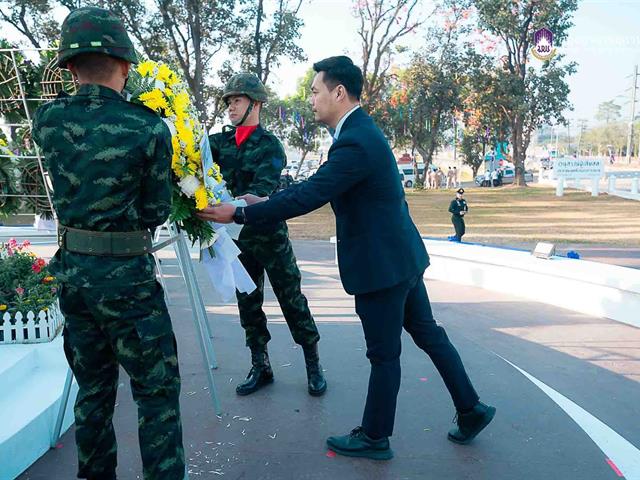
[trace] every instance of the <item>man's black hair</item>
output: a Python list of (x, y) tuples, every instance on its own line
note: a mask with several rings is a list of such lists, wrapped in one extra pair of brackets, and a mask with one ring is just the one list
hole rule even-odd
[(324, 76), (323, 81), (331, 91), (338, 85), (343, 85), (350, 97), (360, 100), (363, 86), (363, 76), (359, 67), (353, 64), (352, 60), (346, 56), (333, 56), (314, 63), (313, 68), (316, 73), (324, 72)]

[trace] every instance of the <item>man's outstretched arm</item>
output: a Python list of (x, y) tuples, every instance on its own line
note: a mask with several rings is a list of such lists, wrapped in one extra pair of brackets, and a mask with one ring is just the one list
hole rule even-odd
[[(267, 200), (256, 202), (260, 197), (251, 197), (245, 198), (249, 206), (245, 207), (245, 223), (252, 224), (264, 224), (277, 222), (303, 215), (319, 208), (367, 177), (372, 170), (360, 148), (355, 144), (346, 144), (335, 148), (331, 160), (321, 166), (315, 175), (309, 178), (306, 182), (292, 186), (277, 193)], [(237, 207), (227, 204), (204, 209), (199, 215), (200, 218), (221, 223), (230, 223)]]

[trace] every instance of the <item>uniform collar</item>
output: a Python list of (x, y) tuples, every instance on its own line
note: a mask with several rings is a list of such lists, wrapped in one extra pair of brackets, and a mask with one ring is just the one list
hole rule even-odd
[[(244, 145), (252, 142), (256, 142), (264, 135), (265, 131), (259, 123), (256, 129), (242, 145)], [(223, 133), (227, 133), (227, 141), (232, 142), (235, 146), (235, 135), (236, 127), (231, 125), (227, 125), (223, 127)]]
[(76, 95), (81, 96), (98, 96), (115, 99), (122, 100), (125, 98), (121, 94), (110, 88), (102, 85), (94, 84), (81, 84), (78, 89)]

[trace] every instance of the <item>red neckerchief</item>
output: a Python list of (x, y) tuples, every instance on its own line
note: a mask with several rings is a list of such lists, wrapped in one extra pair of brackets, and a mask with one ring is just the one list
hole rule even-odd
[(250, 136), (253, 132), (257, 129), (258, 125), (251, 126), (237, 126), (235, 131), (235, 135), (236, 145), (239, 148)]

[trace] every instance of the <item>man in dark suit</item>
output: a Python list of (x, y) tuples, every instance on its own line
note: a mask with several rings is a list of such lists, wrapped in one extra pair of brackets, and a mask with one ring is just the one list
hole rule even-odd
[(280, 191), (268, 199), (251, 195), (243, 196), (249, 206), (242, 208), (226, 204), (202, 210), (201, 218), (218, 222), (256, 224), (273, 223), (306, 214), (330, 202), (336, 216), (337, 244), (340, 276), (346, 292), (355, 296), (356, 310), (362, 322), (371, 368), (368, 393), (361, 426), (344, 436), (329, 437), (326, 442), (331, 450), (344, 455), (387, 460), (393, 456), (388, 437), (392, 434), (400, 379), (401, 332), (403, 328), (411, 335), (415, 343), (430, 356), (448, 388), (458, 413), (457, 424), (448, 434), (449, 440), (466, 445), (493, 419), (496, 409), (480, 402), (455, 348), (450, 342), (444, 329), (435, 322), (423, 280), (423, 272), (429, 264), (429, 258), (419, 233), (410, 217), (394, 156), (383, 133), (359, 106), (363, 80), (361, 70), (347, 57), (330, 57), (313, 65), (316, 75), (313, 82), (311, 100), (316, 120), (325, 123), (331, 129), (334, 142), (328, 153), (328, 159), (308, 181)]

